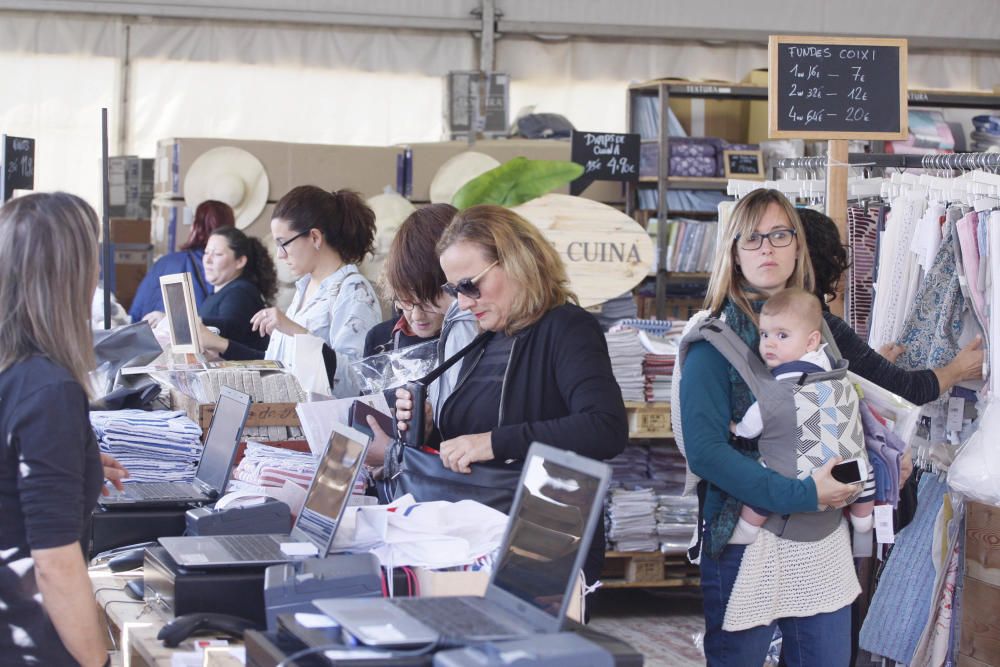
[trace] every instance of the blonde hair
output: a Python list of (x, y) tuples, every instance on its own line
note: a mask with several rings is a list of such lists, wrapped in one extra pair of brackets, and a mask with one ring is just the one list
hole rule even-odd
[(505, 329), (506, 334), (511, 335), (535, 323), (550, 310), (571, 301), (577, 303), (577, 297), (570, 289), (565, 267), (557, 252), (537, 227), (509, 209), (494, 205), (477, 205), (459, 212), (445, 230), (437, 247), (439, 255), (455, 243), (466, 242), (480, 246), (487, 261), (497, 261), (516, 286)]
[(785, 214), (790, 228), (794, 230), (797, 247), (795, 267), (785, 287), (796, 287), (812, 292), (814, 285), (813, 271), (803, 227), (795, 208), (779, 191), (771, 189), (759, 189), (742, 198), (734, 208), (720, 238), (721, 243), (716, 255), (704, 305), (714, 315), (719, 315), (727, 297), (756, 322), (757, 318), (750, 304), (753, 292), (748, 293), (748, 286), (736, 261), (736, 239), (753, 234), (771, 204), (777, 205)]
[(89, 392), (89, 372), (95, 367), (90, 317), (94, 283), (98, 268), (98, 219), (92, 208), (80, 198), (66, 192), (32, 194), (11, 200), (0, 208), (0, 372), (34, 354), (42, 354), (65, 369)]
[(823, 319), (823, 314), (819, 299), (816, 295), (803, 289), (793, 287), (784, 289), (770, 297), (763, 305), (760, 315), (775, 316), (788, 312), (799, 318), (813, 330), (821, 330)]

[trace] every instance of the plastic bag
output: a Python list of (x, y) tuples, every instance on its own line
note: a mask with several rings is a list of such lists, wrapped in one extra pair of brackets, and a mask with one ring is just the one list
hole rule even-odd
[(419, 379), (435, 368), (438, 363), (437, 339), (385, 353), (369, 356), (351, 364), (349, 368), (357, 386), (363, 394), (370, 394), (401, 386), (407, 382)]
[(978, 427), (963, 444), (949, 470), (947, 480), (950, 487), (955, 491), (972, 500), (995, 506), (1000, 506), (1000, 445), (997, 444), (996, 435), (1000, 430), (1000, 405), (996, 396), (991, 396), (982, 412), (978, 422)]

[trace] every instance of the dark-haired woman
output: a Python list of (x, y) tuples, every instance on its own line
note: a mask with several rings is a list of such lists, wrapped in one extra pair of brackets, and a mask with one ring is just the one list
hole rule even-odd
[(203, 261), (206, 278), (215, 290), (203, 303), (198, 312), (205, 325), (217, 328), (223, 337), (262, 351), (266, 350), (270, 338), (257, 335), (251, 328), (251, 319), (255, 313), (271, 304), (277, 292), (277, 278), (274, 262), (260, 240), (248, 236), (233, 226), (216, 229), (206, 245)]
[(220, 227), (236, 225), (232, 207), (222, 202), (210, 200), (201, 203), (197, 208), (189, 236), (185, 244), (176, 252), (168, 253), (157, 260), (140, 283), (128, 313), (134, 323), (146, 318), (154, 327), (163, 316), (164, 307), (159, 279), (162, 275), (190, 272), (193, 277), (192, 283), (196, 303), (200, 307), (206, 297), (212, 293), (213, 289), (206, 279), (203, 268), (203, 255), (206, 244), (214, 230)]
[(357, 193), (345, 190), (330, 193), (316, 186), (299, 186), (290, 191), (276, 205), (271, 222), (271, 229), (278, 255), (299, 278), (296, 282), (296, 292), (286, 314), (274, 307), (261, 309), (251, 317), (251, 328), (260, 336), (271, 336), (266, 353), (202, 329), (205, 347), (227, 359), (275, 359), (292, 368), (295, 361), (295, 336), (305, 334), (319, 338), (325, 345), (323, 358), (315, 361), (325, 365), (332, 395), (338, 398), (357, 395), (358, 390), (348, 371), (348, 365), (361, 357), (366, 332), (380, 320), (380, 308), (373, 288), (356, 267), (372, 250), (375, 232), (374, 214)]

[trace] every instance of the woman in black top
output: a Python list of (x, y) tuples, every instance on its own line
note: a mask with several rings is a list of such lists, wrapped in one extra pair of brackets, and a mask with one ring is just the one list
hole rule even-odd
[[(95, 367), (89, 323), (90, 301), (98, 280), (98, 220), (92, 208), (72, 194), (34, 194), (14, 199), (0, 208), (0, 472), (0, 642), (0, 659), (4, 664), (75, 665), (98, 667), (107, 663), (108, 659), (81, 544), (102, 486), (102, 459), (88, 416), (88, 373)], [(108, 456), (104, 468), (119, 479), (123, 473)]]
[(277, 291), (277, 277), (273, 259), (258, 239), (250, 237), (234, 227), (222, 227), (213, 232), (206, 245), (203, 260), (206, 279), (214, 288), (214, 293), (207, 297), (199, 309), (199, 315), (205, 325), (218, 328), (220, 336), (262, 351), (266, 350), (270, 338), (252, 331), (251, 318), (258, 311), (272, 304)]
[(839, 280), (850, 265), (835, 222), (824, 214), (808, 209), (797, 209), (798, 214), (802, 222), (815, 277), (815, 292), (824, 305), (824, 317), (844, 358), (849, 360), (851, 371), (918, 405), (924, 404), (936, 399), (959, 381), (981, 379), (984, 354), (979, 337), (959, 352), (949, 364), (941, 368), (909, 371), (896, 366), (892, 363), (904, 350), (901, 346), (894, 344), (886, 345), (877, 352), (867, 345), (845, 321), (830, 312), (826, 304), (836, 296)]
[[(459, 306), (475, 315), (481, 330), (494, 333), (481, 351), (469, 355), (463, 362), (459, 382), (439, 412), (432, 437), (438, 438), (442, 465), (456, 472), (470, 473), (473, 465), (505, 466), (519, 469), (532, 442), (536, 441), (598, 459), (609, 459), (622, 451), (628, 440), (628, 425), (621, 391), (613, 375), (605, 339), (597, 319), (575, 304), (562, 260), (536, 227), (507, 208), (485, 205), (462, 210), (446, 230), (438, 246), (441, 265), (449, 281), (444, 289), (457, 297)], [(604, 552), (603, 522), (599, 522), (584, 568), (588, 581), (594, 581), (599, 574)], [(409, 392), (397, 390), (397, 416), (404, 431), (412, 409)]]

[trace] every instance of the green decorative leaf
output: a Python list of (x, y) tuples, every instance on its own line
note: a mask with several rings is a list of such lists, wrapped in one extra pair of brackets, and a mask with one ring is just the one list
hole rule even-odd
[(513, 207), (545, 194), (576, 179), (584, 173), (584, 167), (574, 162), (565, 161), (532, 160), (522, 157), (517, 157), (500, 166), (482, 174), (465, 184), (453, 197), (452, 204), (460, 210), (479, 204), (492, 204)]

